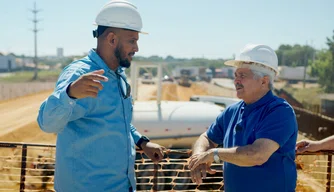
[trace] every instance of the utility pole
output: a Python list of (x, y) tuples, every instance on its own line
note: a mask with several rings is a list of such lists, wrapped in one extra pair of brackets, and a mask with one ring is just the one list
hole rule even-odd
[(308, 59), (307, 54), (308, 43), (306, 42), (305, 50), (304, 57), (304, 71), (303, 84), (303, 88), (305, 88), (306, 80), (306, 75), (308, 63)]
[(37, 29), (37, 24), (39, 21), (37, 18), (37, 13), (41, 11), (42, 10), (37, 10), (36, 6), (36, 2), (34, 2), (34, 9), (30, 11), (34, 14), (34, 19), (32, 21), (34, 24), (34, 29), (32, 30), (34, 33), (34, 60), (35, 68), (34, 73), (33, 80), (36, 80), (38, 76), (38, 65), (37, 48), (37, 35), (38, 31), (41, 31)]
[(303, 84), (303, 88), (305, 88), (306, 75), (308, 63), (307, 54), (305, 51), (304, 58), (304, 71)]

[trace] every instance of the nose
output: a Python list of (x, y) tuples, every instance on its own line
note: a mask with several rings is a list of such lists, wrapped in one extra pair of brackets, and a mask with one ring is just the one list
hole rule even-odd
[(138, 43), (135, 43), (134, 48), (134, 52), (138, 52), (139, 50), (139, 48)]
[(240, 83), (240, 79), (237, 77), (234, 78), (234, 83), (237, 84), (235, 83)]

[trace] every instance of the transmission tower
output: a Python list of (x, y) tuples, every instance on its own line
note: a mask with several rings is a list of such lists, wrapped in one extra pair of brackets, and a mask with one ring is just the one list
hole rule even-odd
[(37, 47), (37, 34), (40, 30), (37, 29), (37, 24), (40, 20), (37, 19), (37, 13), (41, 11), (42, 10), (37, 10), (36, 6), (36, 2), (34, 2), (34, 9), (31, 10), (31, 11), (34, 15), (34, 19), (33, 17), (32, 21), (34, 25), (34, 29), (32, 30), (34, 33), (34, 60), (35, 68), (34, 73), (33, 80), (36, 80), (38, 76), (38, 64)]

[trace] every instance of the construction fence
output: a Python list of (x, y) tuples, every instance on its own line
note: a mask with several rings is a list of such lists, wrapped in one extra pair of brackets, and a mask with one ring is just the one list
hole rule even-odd
[[(0, 191), (31, 192), (49, 192), (53, 191), (55, 159), (55, 153), (56, 149), (55, 145), (34, 144), (22, 143), (8, 143), (0, 142)], [(224, 191), (222, 164), (212, 164), (212, 168), (218, 171), (212, 175), (208, 174), (201, 185), (191, 182), (190, 171), (188, 168), (188, 160), (191, 155), (191, 150), (166, 150), (164, 159), (158, 164), (154, 164), (142, 151), (138, 150), (136, 156), (135, 169), (137, 180), (137, 191)], [(298, 174), (297, 191), (304, 192), (309, 192), (313, 191), (320, 192), (327, 192), (334, 191), (332, 176), (333, 172), (332, 163), (332, 159), (333, 151), (323, 151), (316, 153), (306, 153), (297, 155), (296, 160)]]

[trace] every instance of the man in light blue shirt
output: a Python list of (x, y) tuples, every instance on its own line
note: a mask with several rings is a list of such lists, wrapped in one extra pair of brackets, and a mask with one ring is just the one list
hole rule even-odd
[(148, 138), (141, 135), (131, 123), (132, 115), (132, 100), (130, 87), (126, 80), (124, 69), (129, 67), (133, 56), (138, 50), (137, 42), (139, 38), (138, 33), (141, 32), (142, 25), (140, 16), (135, 6), (125, 1), (111, 1), (103, 7), (96, 18), (97, 28), (93, 33), (97, 40), (97, 49), (90, 50), (88, 56), (73, 62), (64, 69), (59, 78), (54, 91), (41, 105), (38, 116), (38, 122), (41, 129), (46, 132), (57, 133), (57, 143), (55, 177), (55, 190), (61, 192), (97, 192), (108, 191), (127, 192), (136, 190), (136, 185), (134, 168), (135, 158), (135, 144), (140, 148), (156, 163), (163, 158), (163, 147), (157, 144), (149, 142)]
[[(293, 109), (284, 99), (274, 96), (272, 92), (274, 78), (277, 73), (278, 61), (275, 51), (268, 46), (264, 45), (248, 44), (241, 52), (239, 57), (235, 60), (225, 62), (225, 64), (237, 67), (234, 82), (236, 89), (238, 98), (243, 100), (228, 107), (221, 113), (206, 132), (202, 134), (196, 142), (194, 146), (193, 154), (190, 159), (189, 166), (191, 170), (192, 181), (200, 184), (206, 176), (206, 171), (213, 173), (215, 172), (209, 168), (213, 161), (219, 162), (224, 161), (224, 191), (229, 192), (243, 192), (247, 191), (266, 192), (291, 192), (295, 191), (297, 176), (295, 161), (295, 147), (298, 131), (295, 113)], [(221, 144), (224, 148), (216, 148)]]

